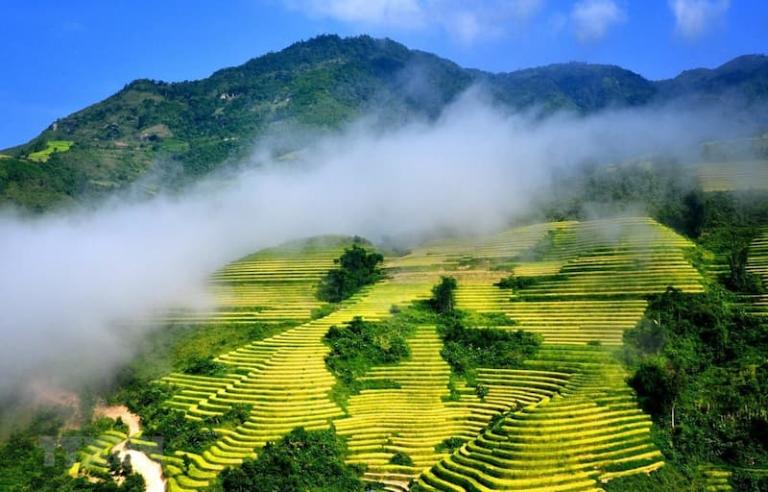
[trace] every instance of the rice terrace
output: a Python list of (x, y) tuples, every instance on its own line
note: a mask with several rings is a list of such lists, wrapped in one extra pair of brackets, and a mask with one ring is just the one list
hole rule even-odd
[[(766, 34), (756, 20), (768, 10), (755, 2), (677, 0), (655, 4), (613, 0), (558, 2), (299, 1), (185, 5), (185, 26), (170, 5), (143, 5), (143, 15), (110, 3), (78, 2), (65, 12), (54, 2), (2, 6), (9, 26), (31, 25), (37, 37), (18, 26), (0, 37), (3, 65), (14, 69), (0, 82), (0, 102), (13, 126), (0, 124), (0, 404), (0, 492), (481, 492), (768, 491), (768, 111), (768, 58), (762, 53)], [(637, 53), (638, 32), (656, 55), (651, 59)], [(228, 69), (220, 66), (254, 54), (265, 53)], [(284, 48), (286, 36), (306, 38)], [(400, 35), (418, 50), (391, 40)]]

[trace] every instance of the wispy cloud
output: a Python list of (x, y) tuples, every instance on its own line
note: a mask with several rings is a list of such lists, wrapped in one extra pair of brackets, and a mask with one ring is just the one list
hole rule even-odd
[(396, 26), (406, 28), (421, 27), (425, 20), (423, 5), (419, 0), (333, 0), (329, 1), (321, 0), (285, 0), (286, 5), (291, 8), (303, 11), (311, 15), (330, 18), (347, 23), (361, 23), (375, 25)]
[(730, 0), (669, 0), (669, 5), (675, 18), (677, 31), (683, 36), (689, 39), (695, 39), (705, 34), (708, 29), (722, 19), (727, 12), (730, 6)]
[(486, 0), (470, 2), (464, 2), (457, 0), (282, 0), (285, 6), (313, 17), (326, 18), (367, 28), (375, 27), (402, 30), (429, 30), (438, 29), (447, 33), (460, 43), (469, 44), (480, 40), (502, 36), (531, 18), (539, 12), (545, 0)]
[(581, 0), (575, 4), (571, 13), (571, 18), (577, 38), (582, 42), (594, 42), (604, 38), (611, 28), (626, 21), (627, 17), (626, 13), (612, 0)]

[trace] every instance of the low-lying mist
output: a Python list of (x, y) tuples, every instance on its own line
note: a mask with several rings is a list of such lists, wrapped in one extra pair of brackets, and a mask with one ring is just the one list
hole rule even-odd
[(0, 337), (0, 399), (40, 381), (52, 386), (68, 386), (108, 379), (116, 368), (131, 357), (133, 343), (149, 329), (140, 321), (170, 306), (201, 307), (210, 302), (205, 291), (206, 277), (226, 263), (253, 251), (293, 239), (322, 234), (358, 234), (375, 241), (384, 237), (417, 236), (440, 230), (475, 233), (500, 227), (527, 213), (554, 172), (586, 161), (611, 162), (644, 155), (668, 155), (682, 160), (695, 159), (699, 143), (706, 138), (729, 136), (749, 130), (719, 117), (717, 111), (684, 111), (676, 107), (607, 111), (587, 117), (563, 113), (543, 117), (536, 113), (510, 114), (495, 110), (478, 91), (472, 91), (448, 108), (437, 121), (410, 123), (395, 129), (382, 130), (364, 118), (334, 135), (316, 141), (289, 160), (268, 160), (269, 149), (259, 148), (237, 174), (216, 175), (178, 194), (166, 194), (145, 200), (115, 198), (94, 209), (69, 211), (29, 219), (9, 209), (0, 213)]

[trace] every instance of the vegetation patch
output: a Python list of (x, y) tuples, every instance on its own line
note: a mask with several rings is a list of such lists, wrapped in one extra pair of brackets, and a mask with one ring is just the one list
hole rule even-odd
[[(509, 368), (520, 367), (524, 361), (534, 356), (542, 342), (540, 335), (521, 330), (513, 331), (492, 326), (509, 326), (517, 323), (502, 313), (469, 313), (455, 309), (455, 292), (458, 286), (454, 277), (442, 277), (440, 282), (432, 289), (432, 298), (427, 301), (427, 305), (438, 315), (438, 331), (443, 341), (441, 356), (451, 367), (453, 376), (449, 385), (449, 400), (455, 400), (458, 394), (455, 388), (455, 376), (464, 377), (471, 385), (474, 380), (474, 370), (479, 367), (498, 368)], [(479, 384), (476, 388), (477, 396), (483, 400), (488, 393), (488, 388)]]
[(188, 374), (210, 376), (220, 376), (226, 373), (227, 369), (226, 365), (216, 362), (213, 357), (209, 355), (206, 357), (193, 357), (188, 364), (184, 371)]
[(389, 460), (389, 463), (394, 465), (411, 467), (415, 465), (411, 457), (407, 454), (401, 451), (397, 451)]
[(519, 255), (518, 259), (526, 261), (541, 261), (545, 259), (556, 246), (557, 235), (557, 231), (553, 230), (549, 230), (539, 241), (526, 251)]
[(216, 426), (220, 426), (229, 428), (233, 428), (245, 422), (250, 415), (252, 409), (252, 405), (239, 403), (234, 405), (221, 415), (206, 417), (204, 421), (207, 425)]
[[(155, 380), (173, 371), (181, 371), (188, 372), (191, 367), (197, 366), (200, 361), (213, 360), (213, 357), (256, 340), (263, 339), (281, 332), (296, 323), (274, 324), (253, 324), (247, 326), (223, 323), (185, 324), (174, 323), (157, 330), (138, 347), (138, 355), (122, 370), (116, 383), (122, 388), (115, 399), (121, 401), (128, 401), (132, 389), (140, 389)], [(211, 369), (216, 366), (207, 366)]]
[(165, 452), (170, 453), (177, 450), (181, 450), (199, 453), (215, 442), (217, 436), (206, 423), (187, 419), (182, 411), (167, 407), (163, 404), (173, 396), (173, 387), (154, 383), (131, 392), (125, 404), (129, 409), (140, 416), (145, 436), (157, 437), (162, 439)]
[(344, 405), (350, 394), (355, 394), (365, 388), (399, 387), (393, 382), (368, 382), (359, 380), (371, 367), (384, 364), (394, 364), (408, 357), (410, 353), (406, 337), (412, 333), (412, 325), (402, 319), (395, 318), (380, 322), (368, 322), (357, 316), (345, 327), (332, 326), (324, 338), (325, 343), (329, 345), (331, 349), (325, 360), (326, 365), (337, 380), (332, 397)]
[(651, 296), (646, 314), (636, 327), (625, 334), (625, 359), (633, 371), (628, 383), (637, 391), (641, 406), (651, 414), (658, 429), (657, 442), (667, 458), (689, 467), (703, 462), (744, 467), (765, 467), (768, 463), (768, 386), (768, 332), (760, 320), (747, 314), (736, 302), (736, 297), (721, 287), (713, 285), (703, 294), (685, 294), (671, 287), (663, 294)]
[(456, 437), (451, 437), (444, 440), (434, 447), (437, 452), (449, 452), (451, 453), (458, 449), (468, 441), (464, 438)]
[(763, 492), (768, 490), (768, 470), (762, 470), (758, 474), (750, 470), (742, 470), (738, 469), (733, 472), (730, 480), (733, 487), (734, 492)]
[(27, 159), (36, 162), (46, 162), (53, 153), (61, 153), (66, 152), (71, 148), (74, 143), (73, 141), (65, 140), (50, 140), (38, 146), (44, 145), (44, 147), (27, 154)]
[(498, 368), (510, 368), (521, 367), (524, 361), (534, 356), (541, 344), (541, 336), (521, 330), (513, 331), (503, 329), (470, 327), (464, 324), (461, 316), (457, 316), (446, 320), (440, 326), (440, 333), (444, 343), (441, 354), (455, 373), (462, 376), (479, 367)]
[(349, 248), (345, 249), (344, 253), (335, 261), (338, 267), (329, 271), (319, 284), (317, 295), (322, 301), (337, 303), (350, 297), (364, 287), (381, 279), (383, 275), (380, 266), (383, 261), (383, 256), (360, 245), (363, 241), (356, 237), (356, 242)]
[(693, 476), (689, 472), (681, 470), (673, 464), (667, 463), (664, 466), (650, 474), (636, 474), (624, 477), (618, 477), (600, 485), (606, 492), (647, 492), (670, 491), (688, 491), (705, 490), (705, 483), (703, 477), (699, 476)]
[(366, 490), (361, 477), (362, 469), (344, 462), (347, 451), (345, 441), (335, 435), (334, 429), (315, 431), (308, 431), (303, 428), (296, 428), (277, 442), (267, 444), (256, 459), (247, 459), (238, 467), (225, 469), (221, 474), (218, 481), (219, 488), (225, 492), (237, 492), (251, 490), (290, 492), (319, 491), (328, 492), (353, 492)]
[(428, 303), (434, 311), (441, 315), (445, 315), (452, 314), (455, 310), (456, 303), (455, 298), (455, 292), (458, 285), (456, 279), (452, 277), (448, 277), (444, 276), (439, 283), (432, 288), (432, 296)]
[(14, 434), (0, 446), (0, 490), (10, 492), (143, 492), (145, 487), (143, 478), (125, 467), (123, 471), (124, 479), (120, 485), (112, 481), (91, 481), (86, 477), (73, 478), (67, 473), (75, 457), (71, 439), (55, 440), (51, 441), (51, 447), (42, 448), (38, 437), (42, 429), (31, 428), (26, 431)]
[(556, 274), (552, 275), (530, 276), (521, 276), (511, 275), (504, 278), (493, 285), (503, 289), (510, 289), (516, 292), (517, 291), (534, 286), (543, 282), (550, 281), (564, 281), (568, 279), (568, 276), (564, 274)]
[(311, 312), (310, 318), (313, 320), (319, 319), (329, 315), (338, 309), (338, 304), (327, 303), (313, 309)]

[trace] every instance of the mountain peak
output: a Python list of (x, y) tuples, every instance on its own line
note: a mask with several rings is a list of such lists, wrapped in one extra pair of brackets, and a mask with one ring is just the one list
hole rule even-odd
[[(472, 84), (482, 83), (498, 106), (519, 109), (535, 107), (545, 111), (569, 110), (585, 114), (609, 107), (636, 106), (685, 95), (705, 94), (708, 99), (738, 90), (754, 98), (768, 98), (768, 61), (764, 55), (741, 56), (712, 70), (705, 69), (688, 71), (669, 81), (653, 82), (619, 66), (579, 62), (561, 63), (498, 74), (466, 69), (433, 54), (409, 48), (391, 39), (367, 36), (343, 37), (326, 33), (252, 59), (238, 66), (223, 69), (202, 80), (170, 83), (145, 79), (134, 80), (113, 96), (55, 122), (32, 141), (7, 151), (0, 167), (21, 166), (42, 150), (47, 162), (26, 167), (25, 173), (6, 173), (18, 177), (15, 188), (14, 202), (33, 208), (46, 208), (48, 204), (81, 196), (97, 195), (128, 185), (160, 161), (181, 169), (183, 179), (194, 179), (245, 153), (254, 140), (271, 128), (293, 122), (308, 126), (332, 128), (373, 111), (392, 123), (415, 116), (432, 118)], [(22, 191), (63, 172), (62, 177), (52, 181), (50, 195)], [(55, 147), (61, 151), (45, 153), (49, 142), (66, 142)], [(0, 201), (10, 199), (0, 193)]]

